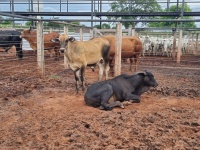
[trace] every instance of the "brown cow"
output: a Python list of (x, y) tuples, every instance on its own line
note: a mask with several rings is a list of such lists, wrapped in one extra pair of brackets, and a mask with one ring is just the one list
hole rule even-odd
[[(44, 34), (44, 50), (48, 50), (51, 54), (51, 50), (54, 50), (55, 52), (55, 60), (59, 60), (60, 52), (59, 53), (60, 45), (61, 44), (52, 42), (50, 40), (55, 38), (59, 38), (60, 34), (56, 32), (50, 32), (52, 33)], [(37, 34), (36, 30), (35, 30), (27, 29), (29, 30), (24, 30), (21, 32), (21, 36), (20, 37), (25, 39), (25, 40), (29, 42), (30, 46), (33, 50), (37, 50)]]
[[(137, 71), (137, 65), (139, 56), (142, 50), (142, 43), (138, 37), (134, 36), (127, 36), (122, 38), (122, 51), (121, 55), (122, 59), (129, 58), (130, 60), (130, 71), (132, 71), (133, 59), (134, 57), (135, 65), (135, 71)], [(116, 42), (115, 36), (102, 36), (102, 38), (107, 39), (110, 43), (110, 69), (113, 73), (113, 67), (114, 67), (112, 63), (114, 62), (112, 62), (115, 56), (115, 40)]]

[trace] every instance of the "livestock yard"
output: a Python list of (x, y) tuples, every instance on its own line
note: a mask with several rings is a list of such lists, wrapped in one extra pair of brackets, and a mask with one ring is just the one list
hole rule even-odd
[[(197, 24), (200, 20), (195, 18), (200, 16), (199, 8), (200, 2), (195, 0), (191, 1), (158, 0), (139, 2), (132, 0), (126, 1), (126, 8), (129, 12), (124, 13), (112, 11), (107, 13), (110, 4), (115, 1), (93, 0), (61, 0), (57, 2), (50, 0), (37, 1), (33, 0), (25, 1), (4, 0), (0, 2), (0, 95), (0, 150), (41, 150), (119, 150), (200, 150), (200, 50), (199, 27), (185, 27), (183, 22), (193, 22)], [(116, 107), (109, 111), (102, 110), (86, 105), (84, 97), (87, 87), (98, 80), (99, 72), (99, 66), (93, 69), (86, 67), (85, 78), (86, 90), (76, 93), (74, 72), (67, 64), (67, 59), (58, 49), (65, 50), (67, 44), (68, 51), (72, 49), (63, 37), (65, 47), (60, 49), (60, 43), (52, 42), (58, 40), (59, 34), (68, 34), (70, 40), (85, 41), (107, 35), (114, 36), (114, 42), (104, 40), (107, 45), (112, 43), (112, 52), (114, 60), (111, 65), (115, 68), (109, 72), (109, 79), (115, 78), (111, 75), (124, 73), (129, 75), (147, 70), (151, 71), (159, 85), (155, 88), (151, 87), (149, 91), (141, 95), (141, 103), (124, 104), (125, 108)], [(135, 23), (154, 22), (158, 23), (167, 22), (173, 22), (175, 26), (159, 27), (142, 28), (129, 26), (125, 28), (121, 24), (129, 22)], [(153, 7), (147, 12), (131, 11), (136, 6), (149, 7), (149, 5), (158, 3), (163, 7), (163, 11)], [(139, 57), (137, 72), (130, 70), (130, 58)], [(104, 22), (112, 24), (112, 29), (99, 29), (96, 25), (103, 26)], [(195, 8), (190, 12), (184, 11), (184, 4)], [(29, 25), (16, 25), (20, 22), (29, 21)], [(176, 11), (169, 11), (172, 5), (175, 5)], [(5, 21), (11, 21), (11, 26), (5, 26)], [(156, 20), (152, 21), (152, 16), (156, 17), (165, 16)], [(83, 23), (87, 25), (73, 24), (70, 22)], [(102, 63), (102, 58), (96, 63)], [(108, 15), (112, 18), (104, 18)], [(129, 20), (128, 17), (136, 17)], [(123, 39), (127, 38), (128, 42)], [(198, 6), (198, 10), (194, 9)]]
[[(26, 51), (24, 60), (19, 61), (11, 57), (1, 57), (1, 68), (0, 81), (1, 87), (0, 91), (1, 99), (0, 104), (1, 128), (0, 141), (1, 149), (193, 149), (198, 150), (200, 147), (200, 89), (200, 71), (199, 67), (200, 63), (200, 57), (189, 55), (182, 56), (182, 62), (178, 64), (170, 58), (164, 57), (154, 57), (148, 56), (140, 58), (138, 71), (148, 70), (152, 72), (159, 84), (158, 88), (153, 88), (148, 92), (142, 95), (140, 104), (125, 105), (125, 109), (119, 108), (115, 108), (111, 111), (104, 111), (86, 105), (83, 97), (83, 93), (76, 94), (74, 90), (75, 89), (73, 72), (69, 69), (64, 69), (63, 64), (63, 57), (60, 61), (56, 61), (45, 54), (45, 65), (46, 75), (44, 79), (40, 79), (40, 74), (37, 70), (36, 56), (30, 51)], [(90, 68), (86, 68), (86, 83), (89, 84), (97, 81), (98, 69), (92, 72)], [(122, 62), (122, 73), (133, 74), (129, 70), (129, 62)]]

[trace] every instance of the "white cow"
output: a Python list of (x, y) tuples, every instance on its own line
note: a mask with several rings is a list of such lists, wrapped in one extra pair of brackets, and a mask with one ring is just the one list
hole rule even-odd
[(167, 57), (171, 57), (172, 55), (173, 41), (173, 39), (169, 38), (167, 39), (163, 39), (163, 47), (162, 56), (167, 55)]
[(142, 55), (145, 56), (145, 53), (148, 52), (150, 56), (151, 46), (151, 42), (149, 36), (144, 36), (146, 37), (141, 37), (141, 41), (143, 42), (143, 50)]

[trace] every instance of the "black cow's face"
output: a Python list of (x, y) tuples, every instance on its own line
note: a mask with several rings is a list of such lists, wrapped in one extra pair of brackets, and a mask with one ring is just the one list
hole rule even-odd
[(147, 86), (157, 87), (158, 85), (158, 84), (153, 75), (151, 72), (145, 71), (145, 79), (144, 80), (145, 84), (149, 85)]

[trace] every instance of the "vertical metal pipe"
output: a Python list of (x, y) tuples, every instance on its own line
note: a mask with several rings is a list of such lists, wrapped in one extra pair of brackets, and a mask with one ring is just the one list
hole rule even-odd
[[(178, 12), (179, 0), (177, 0), (176, 11)], [(177, 22), (175, 22), (175, 28), (177, 28)]]
[(60, 1), (60, 13), (61, 11), (61, 2), (62, 4), (61, 0)]
[(39, 0), (38, 1), (38, 13), (40, 11), (40, 7)]
[(94, 6), (93, 0), (91, 0), (91, 21), (92, 19), (91, 23), (91, 27), (93, 27), (93, 4)]
[[(12, 0), (12, 14), (14, 14), (14, 0)], [(15, 27), (15, 21), (13, 21), (12, 26), (14, 29)], [(14, 20), (14, 17), (13, 18)]]
[[(100, 14), (102, 11), (102, 1), (100, 0)], [(102, 27), (102, 21), (101, 23), (102, 16), (100, 16), (100, 30)]]
[[(35, 11), (33, 9), (33, 0), (31, 0), (31, 12)], [(34, 21), (31, 21), (31, 26), (35, 26)]]
[[(185, 0), (182, 0), (182, 4), (181, 15), (181, 19), (183, 19), (184, 11), (184, 6)], [(180, 28), (182, 28), (182, 24), (184, 23), (180, 22)]]
[(98, 6), (98, 10), (96, 11), (100, 12), (100, 4), (99, 0), (98, 0), (97, 4)]
[(69, 4), (68, 0), (67, 1), (67, 13), (68, 11), (68, 2)]
[(167, 0), (167, 12), (169, 12), (170, 2), (170, 0)]
[(31, 7), (31, 3), (30, 0), (28, 0), (29, 10), (28, 12), (30, 12)]

